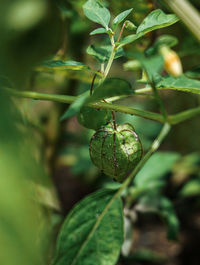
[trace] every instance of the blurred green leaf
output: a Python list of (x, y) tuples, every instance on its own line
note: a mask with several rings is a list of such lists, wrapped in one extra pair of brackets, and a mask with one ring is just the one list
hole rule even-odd
[(135, 51), (133, 52), (128, 53), (128, 57), (130, 57), (138, 60), (145, 70), (147, 74), (150, 81), (155, 81), (160, 80), (160, 74), (164, 66), (164, 61), (162, 56), (158, 54), (148, 57), (146, 57), (140, 52)]
[(97, 23), (100, 24), (107, 29), (110, 19), (110, 14), (109, 10), (101, 5), (98, 1), (94, 0), (88, 0), (83, 6), (83, 10), (86, 17), (92, 21)]
[[(46, 261), (46, 256), (44, 260), (44, 254), (46, 254), (46, 249), (49, 243), (48, 224), (47, 219), (39, 205), (36, 201), (36, 195), (32, 185), (31, 186), (31, 181), (38, 181), (37, 177), (42, 179), (44, 173), (41, 169), (39, 163), (35, 161), (33, 154), (32, 146), (33, 138), (31, 144), (28, 140), (18, 110), (9, 97), (3, 90), (1, 86), (0, 93), (0, 118), (1, 122), (0, 129), (0, 170), (1, 174), (0, 181), (0, 243), (1, 247), (0, 264), (11, 265), (38, 265)], [(19, 129), (23, 127), (23, 131)]]
[(105, 189), (96, 192), (86, 197), (74, 207), (66, 219), (62, 227), (58, 238), (55, 258), (53, 264), (57, 265), (72, 264), (81, 264), (84, 262), (85, 265), (94, 264), (105, 265), (113, 265), (116, 263), (123, 241), (123, 222), (122, 203), (120, 198), (111, 201), (115, 191), (111, 190), (105, 190)]
[(195, 196), (199, 196), (200, 194), (200, 179), (191, 179), (193, 180), (189, 180), (183, 187), (180, 192), (180, 195), (184, 197)]
[(49, 60), (51, 61), (46, 61), (41, 64), (41, 65), (37, 67), (37, 70), (44, 71), (64, 70), (90, 70), (90, 67), (80, 62), (72, 61), (54, 60)]
[(200, 66), (197, 67), (189, 71), (185, 72), (185, 76), (189, 78), (198, 78), (199, 80), (200, 76)]
[(173, 165), (180, 157), (181, 156), (177, 153), (173, 152), (157, 152), (149, 159), (141, 170), (137, 175), (134, 180), (134, 184), (138, 187), (152, 187), (157, 182), (166, 180), (164, 178), (164, 177), (171, 169)]
[(123, 47), (123, 46), (128, 44), (136, 40), (142, 36), (139, 34), (132, 34), (130, 35), (129, 35), (125, 37), (118, 43), (119, 47)]
[(153, 192), (145, 193), (141, 198), (140, 196), (139, 203), (136, 205), (136, 209), (141, 212), (146, 213), (151, 213), (158, 214), (165, 223), (167, 228), (167, 236), (169, 240), (176, 240), (179, 230), (179, 221), (175, 212), (172, 202), (167, 198), (161, 195), (159, 191), (155, 192)]
[(139, 34), (139, 33), (144, 35), (145, 34), (156, 29), (157, 29), (169, 26), (175, 23), (179, 20), (177, 16), (173, 14), (166, 14), (161, 10), (159, 9), (155, 9), (157, 10), (152, 11), (143, 21), (139, 26), (137, 29), (136, 33)]
[(83, 93), (76, 99), (76, 101), (72, 103), (60, 118), (60, 121), (62, 121), (71, 117), (77, 114), (86, 101), (89, 95), (89, 91), (87, 91)]
[(157, 88), (161, 88), (177, 90), (182, 91), (198, 94), (200, 94), (200, 81), (188, 78), (184, 75), (182, 75), (178, 77), (166, 76), (168, 77), (163, 77), (161, 81), (159, 81), (156, 85)]
[(122, 12), (114, 18), (113, 23), (114, 26), (116, 26), (122, 22), (131, 12), (133, 9), (133, 8), (126, 10)]
[(100, 34), (107, 33), (107, 30), (104, 28), (98, 28), (96, 29), (91, 32), (90, 31), (90, 35)]
[(169, 47), (173, 47), (174, 46), (178, 43), (178, 39), (174, 36), (170, 35), (161, 35), (155, 42), (153, 46), (146, 50), (145, 53), (149, 56), (154, 54), (159, 51), (158, 50), (160, 46), (165, 45)]
[(174, 208), (172, 203), (169, 199), (165, 197), (162, 197), (158, 200), (160, 200), (160, 204), (159, 206), (160, 208), (159, 213), (164, 220), (167, 226), (167, 235), (169, 240), (177, 240), (177, 236), (179, 231), (179, 221), (177, 216), (174, 210)]
[[(110, 45), (106, 45), (98, 47), (93, 46), (95, 45), (90, 45), (87, 49), (87, 53), (92, 56), (93, 56), (97, 59), (102, 63), (104, 63), (109, 60), (112, 50), (112, 46)], [(115, 55), (115, 59), (116, 59), (123, 56), (124, 54), (124, 52), (122, 48), (120, 49), (118, 49)]]

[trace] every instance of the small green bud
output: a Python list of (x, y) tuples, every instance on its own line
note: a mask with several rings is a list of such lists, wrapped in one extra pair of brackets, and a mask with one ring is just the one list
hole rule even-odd
[(123, 23), (125, 24), (125, 28), (129, 30), (133, 30), (137, 29), (136, 25), (130, 21), (128, 20), (127, 20)]

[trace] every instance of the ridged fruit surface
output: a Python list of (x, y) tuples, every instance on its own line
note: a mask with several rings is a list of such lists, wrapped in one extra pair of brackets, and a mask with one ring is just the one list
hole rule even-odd
[(140, 141), (131, 124), (127, 124), (121, 125), (116, 125), (116, 129), (110, 124), (105, 127), (98, 130), (92, 137), (90, 143), (90, 156), (93, 163), (101, 170), (107, 175), (113, 178), (119, 182), (123, 182), (129, 172), (134, 169), (140, 160), (142, 156), (142, 146)]

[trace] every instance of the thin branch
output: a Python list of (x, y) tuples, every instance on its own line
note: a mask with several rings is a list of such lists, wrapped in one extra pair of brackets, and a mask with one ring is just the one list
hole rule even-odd
[[(147, 111), (142, 110), (138, 110), (133, 108), (122, 105), (113, 104), (101, 102), (97, 102), (99, 103), (90, 103), (86, 105), (97, 109), (107, 109), (124, 113), (137, 116), (156, 121), (162, 123), (164, 123), (164, 118), (159, 114)], [(12, 95), (18, 97), (25, 98), (29, 98), (37, 100), (48, 100), (56, 102), (72, 104), (76, 99), (77, 101), (77, 97), (73, 96), (61, 95), (52, 94), (35, 92), (25, 91), (22, 92), (11, 89), (5, 89)]]
[(195, 107), (197, 108), (194, 108), (181, 112), (177, 114), (173, 115), (170, 116), (169, 119), (170, 124), (177, 124), (189, 119), (190, 119), (198, 115), (200, 115), (200, 107)]
[[(97, 102), (99, 103), (92, 103), (86, 104), (89, 106), (96, 109), (106, 109), (137, 116), (155, 121), (162, 123), (165, 123), (165, 120), (163, 116), (157, 113), (141, 110), (135, 109), (127, 106), (115, 104), (106, 103), (102, 102)], [(12, 96), (23, 98), (28, 98), (38, 100), (46, 100), (63, 103), (72, 104), (78, 98), (74, 96), (60, 95), (43, 93), (27, 91), (18, 91), (11, 89), (6, 88), (5, 90), (9, 92)], [(168, 119), (168, 123), (173, 125), (184, 121), (192, 118), (198, 115), (200, 115), (200, 107), (195, 108), (191, 109), (172, 115), (169, 115), (167, 121)]]

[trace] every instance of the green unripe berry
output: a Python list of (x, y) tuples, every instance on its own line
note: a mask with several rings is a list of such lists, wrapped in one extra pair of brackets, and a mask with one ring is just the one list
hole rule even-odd
[(85, 106), (83, 107), (82, 107), (80, 112), (77, 117), (80, 124), (87, 128), (95, 130), (97, 130), (104, 126), (111, 120), (112, 116), (110, 111), (108, 110), (99, 110)]
[(122, 125), (116, 125), (116, 130), (110, 125), (100, 129), (92, 136), (90, 143), (90, 156), (93, 163), (101, 170), (107, 175), (113, 178), (119, 182), (123, 182), (129, 172), (134, 169), (140, 160), (142, 156), (142, 146), (140, 141), (132, 126), (129, 124)]

